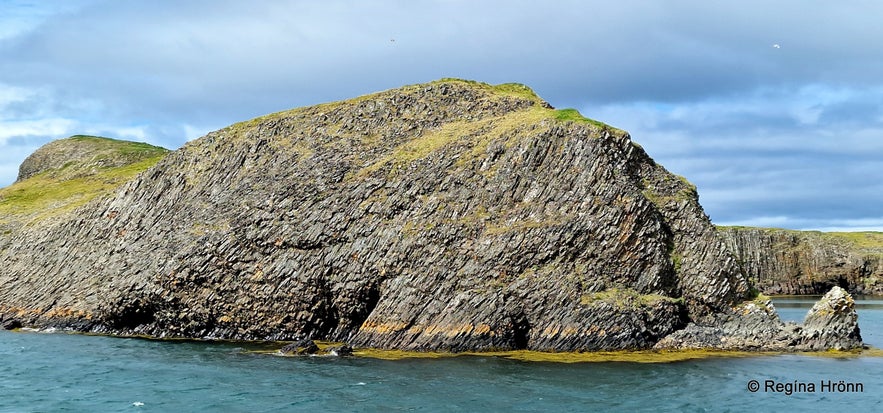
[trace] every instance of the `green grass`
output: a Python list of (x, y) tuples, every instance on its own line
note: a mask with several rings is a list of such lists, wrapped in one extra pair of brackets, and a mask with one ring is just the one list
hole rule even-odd
[(883, 250), (883, 233), (879, 232), (830, 232), (825, 234), (834, 238), (843, 240), (860, 249), (879, 249)]
[(631, 308), (651, 306), (661, 301), (676, 303), (683, 303), (683, 298), (674, 298), (656, 294), (642, 294), (630, 288), (612, 288), (599, 292), (584, 294), (580, 297), (580, 304), (586, 306), (601, 302), (613, 305), (618, 308)]
[[(363, 177), (385, 167), (391, 167), (393, 173), (411, 162), (425, 158), (431, 154), (449, 145), (463, 145), (470, 148), (462, 151), (456, 162), (456, 167), (462, 167), (471, 161), (484, 155), (490, 143), (496, 141), (503, 143), (506, 148), (511, 148), (527, 135), (513, 132), (531, 125), (539, 125), (549, 120), (562, 121), (572, 121), (578, 117), (578, 122), (598, 127), (610, 128), (606, 125), (583, 117), (573, 110), (575, 114), (560, 118), (561, 111), (538, 106), (528, 108), (508, 113), (500, 116), (482, 119), (477, 121), (461, 121), (447, 123), (436, 129), (425, 133), (394, 148), (392, 152), (354, 173), (351, 177)], [(515, 88), (510, 83), (507, 87)]]
[(75, 135), (67, 139), (78, 142), (88, 142), (97, 145), (99, 145), (123, 155), (132, 155), (140, 157), (149, 157), (156, 155), (167, 153), (167, 149), (142, 142), (138, 142), (119, 140), (103, 137), (84, 135)]
[(557, 120), (566, 121), (585, 122), (589, 120), (580, 114), (578, 110), (569, 108), (562, 109), (556, 110), (554, 116)]
[[(143, 143), (116, 140), (99, 137), (78, 135), (61, 141), (61, 145), (72, 143), (90, 145), (86, 159), (66, 162), (59, 168), (48, 169), (29, 178), (14, 183), (8, 187), (0, 189), (0, 223), (8, 223), (17, 222), (26, 223), (38, 221), (63, 214), (87, 203), (100, 195), (109, 193), (141, 172), (154, 165), (168, 153), (166, 149)], [(113, 159), (116, 164), (125, 163), (121, 166), (102, 166), (101, 161)]]
[(152, 166), (163, 157), (158, 156), (121, 167), (104, 170), (93, 175), (69, 179), (57, 179), (45, 172), (0, 190), (0, 221), (9, 221), (22, 216), (32, 216), (38, 220), (59, 215), (87, 203), (99, 195), (109, 192), (136, 175)]
[[(517, 137), (510, 132), (521, 126), (539, 122), (548, 116), (548, 109), (534, 107), (528, 109), (508, 113), (501, 116), (474, 121), (461, 121), (447, 123), (436, 129), (429, 131), (406, 142), (396, 147), (387, 155), (354, 173), (352, 177), (364, 177), (382, 168), (389, 166), (393, 172), (401, 169), (411, 162), (425, 158), (431, 154), (440, 150), (447, 146), (456, 144), (468, 146), (472, 149), (463, 152), (457, 159), (456, 166), (461, 167), (474, 158), (482, 156), (493, 139), (505, 136), (512, 138)], [(515, 145), (511, 139), (507, 139), (507, 146)]]
[(599, 121), (584, 117), (578, 110), (571, 108), (567, 108), (563, 109), (554, 110), (554, 118), (559, 121), (583, 123), (592, 125), (602, 129), (615, 129), (608, 125)]
[(505, 83), (497, 85), (491, 87), (491, 90), (496, 93), (519, 98), (533, 101), (539, 103), (543, 101), (532, 89), (525, 85), (518, 83)]
[(777, 228), (737, 226), (716, 226), (716, 229), (720, 231), (734, 230), (741, 231), (746, 231), (750, 230), (759, 231), (769, 234), (783, 234), (797, 237), (803, 242), (807, 242), (811, 240), (816, 240), (825, 243), (844, 244), (852, 248), (873, 252), (883, 252), (883, 232), (831, 232), (807, 231)]

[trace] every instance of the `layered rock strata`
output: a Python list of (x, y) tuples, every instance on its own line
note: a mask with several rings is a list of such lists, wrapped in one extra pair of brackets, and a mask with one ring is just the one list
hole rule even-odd
[(59, 326), (100, 333), (250, 340), (338, 340), (366, 347), (448, 351), (519, 349), (574, 351), (651, 348), (664, 338), (699, 320), (740, 316), (738, 310), (749, 293), (748, 281), (698, 203), (695, 187), (657, 164), (624, 132), (582, 117), (572, 110), (555, 110), (522, 85), (493, 86), (455, 79), (401, 88), (345, 101), (291, 110), (233, 125), (191, 142), (109, 194), (61, 218), (36, 222), (4, 237), (0, 251), (0, 314), (36, 326)]

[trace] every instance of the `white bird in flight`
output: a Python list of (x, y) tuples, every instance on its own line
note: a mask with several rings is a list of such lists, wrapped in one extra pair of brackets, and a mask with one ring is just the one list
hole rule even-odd
[(773, 44), (772, 47), (778, 49), (779, 49), (782, 47), (778, 44)]

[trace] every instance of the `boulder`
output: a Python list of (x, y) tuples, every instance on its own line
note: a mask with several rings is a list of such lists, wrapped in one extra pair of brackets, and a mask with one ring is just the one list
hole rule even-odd
[(326, 350), (329, 355), (336, 356), (349, 356), (353, 354), (353, 348), (345, 343), (340, 345), (330, 347)]
[(319, 347), (315, 343), (313, 340), (307, 339), (303, 339), (291, 343), (284, 346), (280, 349), (280, 352), (285, 355), (308, 355), (317, 353), (319, 351)]

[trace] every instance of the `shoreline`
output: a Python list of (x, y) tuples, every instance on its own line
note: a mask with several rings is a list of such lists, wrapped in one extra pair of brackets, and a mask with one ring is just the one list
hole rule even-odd
[[(771, 357), (787, 355), (844, 359), (861, 358), (866, 357), (883, 358), (883, 348), (867, 346), (863, 349), (812, 351), (763, 351), (708, 349), (657, 349), (569, 352), (550, 352), (531, 350), (500, 350), (455, 352), (406, 350), (371, 348), (354, 348), (352, 355), (341, 356), (347, 358), (364, 358), (389, 361), (424, 359), (443, 359), (461, 357), (493, 357), (529, 363), (591, 363), (614, 362), (658, 364), (702, 359), (725, 358)], [(43, 329), (25, 327), (8, 331), (13, 333), (64, 334), (177, 343), (195, 343), (202, 344), (235, 345), (242, 346), (245, 353), (291, 358), (316, 357), (340, 357), (326, 353), (328, 349), (345, 344), (341, 342), (314, 340), (320, 351), (315, 354), (302, 355), (292, 354), (281, 354), (280, 349), (291, 341), (261, 341), (174, 337), (163, 338), (143, 335), (115, 335), (53, 328)]]

